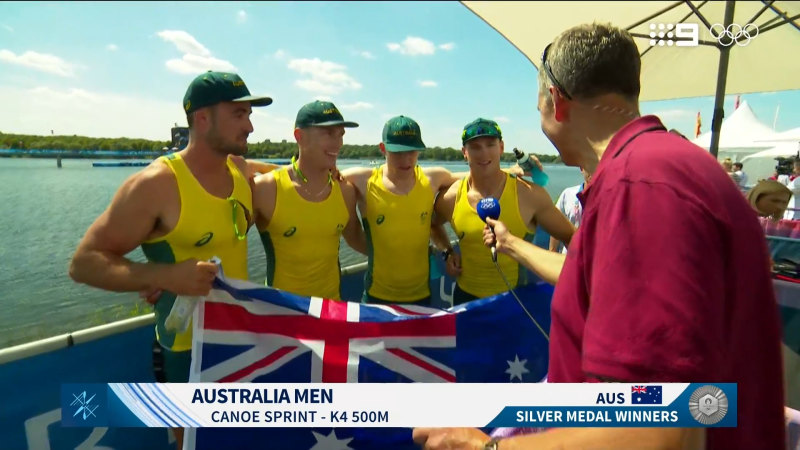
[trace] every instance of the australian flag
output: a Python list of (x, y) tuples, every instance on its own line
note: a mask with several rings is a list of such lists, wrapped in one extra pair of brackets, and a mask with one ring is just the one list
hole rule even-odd
[[(193, 358), (190, 381), (195, 382), (327, 383), (460, 382), (482, 383), (539, 382), (547, 375), (548, 343), (545, 333), (549, 333), (552, 286), (542, 283), (515, 288), (519, 301), (509, 292), (447, 309), (440, 309), (409, 305), (385, 306), (298, 296), (276, 289), (218, 277), (209, 299), (200, 303), (194, 326)], [(418, 449), (411, 439), (411, 428), (241, 428), (235, 429), (201, 428), (187, 430), (186, 447), (199, 449), (272, 447), (270, 443), (280, 443), (275, 449)], [(532, 316), (532, 320), (519, 304), (520, 300)]]
[(662, 386), (658, 385), (653, 386), (632, 386), (632, 404), (662, 404)]

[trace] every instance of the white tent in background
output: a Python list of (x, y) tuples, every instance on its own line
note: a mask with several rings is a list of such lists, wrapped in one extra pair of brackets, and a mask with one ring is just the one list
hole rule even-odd
[(758, 180), (768, 178), (773, 175), (778, 161), (774, 158), (795, 156), (800, 150), (800, 143), (794, 142), (784, 142), (775, 147), (745, 156), (741, 161), (743, 165), (743, 171), (748, 175), (748, 185), (756, 184)]
[[(762, 122), (755, 115), (746, 100), (742, 102), (739, 107), (728, 117), (722, 123), (719, 144), (719, 159), (729, 157), (735, 161), (740, 160), (745, 156), (774, 146), (774, 140), (778, 134), (773, 129)], [(711, 136), (710, 130), (696, 138), (692, 142), (706, 149), (710, 148)]]
[(764, 141), (765, 143), (790, 142), (800, 142), (800, 127), (791, 129), (776, 134), (771, 138)]

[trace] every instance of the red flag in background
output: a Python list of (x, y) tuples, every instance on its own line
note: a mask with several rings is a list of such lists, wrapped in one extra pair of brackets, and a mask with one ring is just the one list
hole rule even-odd
[(695, 132), (695, 137), (697, 137), (702, 133), (700, 132), (701, 126), (701, 118), (699, 110), (696, 117)]

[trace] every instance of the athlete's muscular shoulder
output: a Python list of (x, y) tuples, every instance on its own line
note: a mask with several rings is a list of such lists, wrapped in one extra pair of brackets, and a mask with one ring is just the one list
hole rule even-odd
[(536, 210), (552, 206), (553, 203), (547, 191), (542, 187), (536, 184), (521, 178), (516, 178), (517, 182), (516, 184), (519, 201), (522, 206), (522, 204), (531, 205), (535, 211)]
[(253, 203), (256, 219), (256, 224), (259, 230), (264, 230), (268, 225), (274, 212), (277, 193), (277, 179), (275, 178), (276, 170), (268, 173), (257, 176), (253, 183)]
[(445, 201), (454, 202), (460, 189), (461, 189), (461, 185), (464, 181), (464, 179), (456, 181), (450, 185), (447, 189), (442, 195), (442, 197)]
[(130, 177), (125, 183), (130, 183), (131, 202), (135, 204), (147, 203), (149, 211), (157, 218), (154, 234), (164, 234), (176, 226), (179, 218), (181, 205), (179, 187), (174, 173), (164, 162), (157, 160), (144, 169)]
[(87, 232), (87, 240), (96, 247), (102, 246), (123, 253), (129, 251), (146, 239), (151, 239), (167, 233), (176, 225), (180, 212), (180, 199), (176, 180), (170, 169), (162, 161), (156, 161), (146, 168), (128, 177), (118, 189), (106, 210), (97, 218)]
[(434, 191), (443, 191), (449, 188), (458, 179), (455, 174), (452, 173), (448, 170), (442, 167), (426, 167), (422, 169), (423, 173), (429, 180), (431, 187)]
[(459, 180), (454, 183), (444, 192), (438, 196), (435, 201), (434, 208), (437, 218), (435, 223), (439, 224), (444, 223), (450, 220), (454, 211), (456, 200), (460, 185), (464, 180)]
[(551, 214), (558, 211), (548, 192), (542, 187), (523, 179), (518, 179), (517, 187), (519, 211), (524, 222), (530, 226), (534, 226), (538, 223), (540, 218), (546, 219), (546, 215)]
[(271, 172), (269, 173), (256, 176), (254, 180), (254, 203), (261, 204), (265, 201), (269, 200), (269, 196), (264, 194), (271, 194), (273, 198), (277, 188), (276, 172)]
[(349, 168), (341, 172), (342, 177), (349, 182), (363, 195), (366, 190), (369, 178), (370, 178), (373, 172), (373, 168), (359, 167), (355, 167)]
[(357, 189), (354, 183), (352, 183), (346, 178), (341, 181), (337, 181), (340, 185), (341, 190), (344, 198), (346, 202), (350, 205), (350, 203), (355, 201), (357, 197)]
[(165, 163), (157, 160), (145, 168), (133, 174), (123, 183), (118, 192), (120, 199), (126, 201), (141, 200), (154, 205), (164, 204), (162, 196), (179, 198), (178, 187), (177, 181), (173, 172)]

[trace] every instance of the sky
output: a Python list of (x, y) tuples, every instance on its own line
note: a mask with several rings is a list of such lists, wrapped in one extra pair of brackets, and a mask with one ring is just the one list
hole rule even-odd
[[(462, 126), (478, 117), (492, 118), (501, 125), (508, 152), (515, 146), (535, 153), (557, 153), (540, 129), (535, 67), (499, 34), (459, 2), (123, 2), (1, 2), (0, 13), (0, 133), (55, 134), (170, 140), (170, 126), (186, 124), (180, 102), (193, 77), (209, 69), (238, 72), (254, 95), (270, 95), (275, 101), (270, 107), (254, 108), (251, 142), (291, 140), (295, 115), (302, 105), (319, 98), (335, 102), (347, 120), (357, 121), (361, 127), (347, 130), (345, 144), (378, 144), (384, 121), (400, 113), (419, 121), (426, 146), (459, 147)], [(688, 136), (693, 135), (696, 113), (701, 112), (703, 132), (709, 129), (713, 107), (713, 97), (641, 103), (641, 112), (658, 114), (669, 128), (676, 128)], [(742, 95), (760, 120), (779, 131), (800, 127), (800, 91)], [(735, 95), (728, 95), (725, 104), (726, 115), (732, 113)]]

